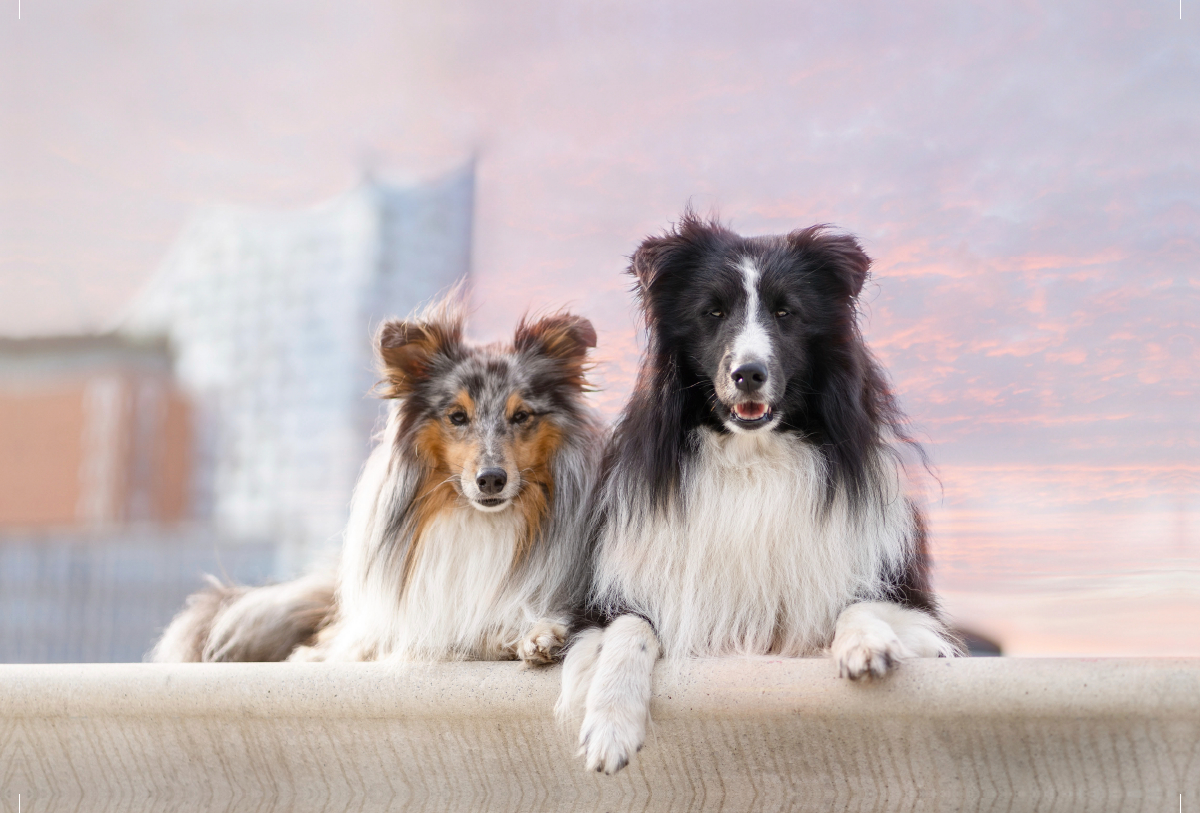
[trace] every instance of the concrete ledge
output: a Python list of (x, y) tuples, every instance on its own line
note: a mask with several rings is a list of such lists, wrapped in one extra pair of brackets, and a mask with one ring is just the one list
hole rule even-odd
[(1200, 809), (1200, 660), (977, 660), (912, 662), (881, 685), (855, 685), (838, 680), (829, 660), (753, 660), (695, 661), (675, 670), (660, 665), (654, 706), (655, 728), (640, 758), (617, 778), (587, 774), (573, 754), (573, 732), (563, 733), (550, 721), (559, 670), (528, 672), (510, 663), (424, 666), (294, 664), (1, 666), (0, 676), (0, 811), (22, 795), (23, 810), (335, 811), (352, 810), (742, 810), (766, 808), (824, 811), (1027, 810), (1162, 811)]

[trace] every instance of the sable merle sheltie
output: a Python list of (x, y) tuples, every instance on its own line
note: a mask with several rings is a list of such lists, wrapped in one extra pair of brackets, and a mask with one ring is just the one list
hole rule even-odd
[(814, 227), (779, 236), (747, 238), (687, 213), (672, 232), (645, 241), (633, 255), (631, 269), (648, 331), (648, 345), (633, 394), (608, 443), (594, 509), (594, 581), (588, 614), (606, 624), (579, 634), (566, 655), (558, 714), (584, 713), (579, 743), (588, 768), (609, 773), (622, 769), (644, 742), (653, 667), (657, 659), (731, 655), (813, 656), (828, 648), (844, 678), (882, 677), (904, 657), (954, 656), (959, 648), (941, 622), (928, 582), (922, 515), (906, 495), (904, 455), (921, 454), (906, 434), (885, 378), (861, 338), (855, 308), (871, 262), (854, 238)]
[(451, 299), (410, 321), (389, 321), (378, 331), (377, 342), (383, 377), (381, 395), (392, 400), (388, 420), (356, 486), (339, 569), (272, 586), (249, 588), (216, 585), (193, 596), (150, 655), (156, 661), (520, 659), (538, 664), (552, 660), (565, 641), (567, 612), (587, 587), (586, 548), (581, 542), (587, 497), (598, 469), (599, 425), (583, 401), (586, 355), (596, 336), (588, 320), (562, 313), (519, 324), (511, 346), (475, 346), (462, 340), (463, 318)]

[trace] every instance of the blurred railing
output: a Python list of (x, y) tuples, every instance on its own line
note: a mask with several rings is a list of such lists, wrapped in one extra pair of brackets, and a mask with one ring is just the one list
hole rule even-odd
[(200, 587), (205, 573), (245, 583), (259, 583), (271, 576), (275, 562), (275, 547), (267, 544), (217, 545), (209, 534), (193, 530), (134, 530), (111, 534), (44, 534), (0, 537), (0, 663), (139, 662), (189, 594)]

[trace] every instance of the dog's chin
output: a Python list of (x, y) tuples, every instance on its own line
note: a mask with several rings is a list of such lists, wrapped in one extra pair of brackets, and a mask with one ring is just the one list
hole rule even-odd
[(471, 498), (469, 500), (470, 505), (477, 510), (487, 513), (496, 513), (504, 510), (512, 504), (513, 500), (509, 497), (493, 497), (489, 498), (480, 496)]
[(776, 422), (776, 416), (769, 404), (762, 402), (747, 401), (735, 404), (729, 407), (729, 416), (725, 423), (732, 429), (743, 431), (754, 431), (769, 427)]

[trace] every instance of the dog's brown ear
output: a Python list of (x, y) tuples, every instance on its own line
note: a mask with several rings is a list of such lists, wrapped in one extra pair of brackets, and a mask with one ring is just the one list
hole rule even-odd
[(586, 318), (566, 313), (560, 313), (543, 317), (535, 321), (524, 318), (518, 326), (514, 338), (514, 346), (520, 352), (535, 352), (548, 357), (562, 360), (583, 359), (589, 349), (596, 347), (597, 335), (590, 321)]
[(446, 322), (431, 322), (420, 320), (388, 320), (382, 324), (377, 334), (376, 342), (384, 378), (380, 392), (382, 398), (402, 398), (411, 393), (416, 385), (428, 375), (431, 363), (438, 355), (448, 355), (461, 344), (461, 322), (454, 320)]
[(517, 351), (537, 354), (558, 361), (561, 366), (561, 380), (582, 388), (585, 384), (585, 363), (588, 350), (597, 346), (597, 335), (590, 321), (583, 317), (567, 313), (547, 315), (532, 322), (528, 317), (522, 319), (515, 332), (514, 346)]
[(787, 235), (787, 241), (793, 251), (817, 262), (824, 279), (832, 288), (834, 292), (852, 300), (859, 295), (868, 276), (871, 261), (854, 236), (846, 234), (830, 234), (825, 225), (817, 225), (805, 229), (794, 231)]

